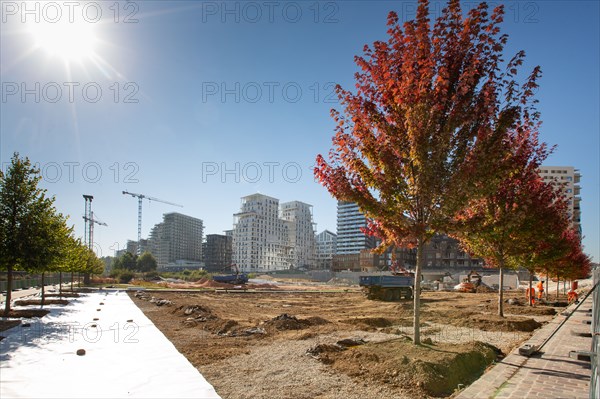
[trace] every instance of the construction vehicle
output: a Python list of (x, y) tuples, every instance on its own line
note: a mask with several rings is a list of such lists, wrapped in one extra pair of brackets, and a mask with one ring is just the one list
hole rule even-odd
[(477, 292), (478, 287), (482, 286), (482, 276), (478, 273), (472, 270), (463, 281), (459, 284), (454, 287), (455, 292), (456, 291), (468, 293), (473, 293)]
[(408, 299), (412, 299), (415, 279), (414, 276), (408, 273), (402, 273), (404, 274), (390, 275), (382, 275), (360, 276), (359, 284), (363, 289), (368, 299), (374, 299), (386, 301), (397, 301), (403, 298)]
[(237, 265), (232, 263), (231, 268), (231, 274), (225, 275), (214, 275), (213, 280), (217, 282), (232, 284), (246, 284), (248, 281), (248, 275), (244, 273), (241, 273)]

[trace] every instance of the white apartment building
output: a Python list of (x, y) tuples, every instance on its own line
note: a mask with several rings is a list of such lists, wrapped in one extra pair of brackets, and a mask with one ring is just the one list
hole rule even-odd
[(581, 225), (581, 210), (580, 205), (581, 199), (580, 194), (581, 188), (579, 184), (581, 177), (579, 170), (571, 166), (540, 166), (540, 175), (545, 182), (550, 182), (554, 185), (556, 189), (560, 189), (566, 197), (569, 205), (569, 211), (573, 224), (574, 229), (582, 236)]
[(288, 233), (289, 231), (289, 241), (291, 249), (291, 266), (296, 269), (314, 269), (316, 265), (315, 253), (316, 251), (315, 238), (315, 234), (312, 211), (312, 206), (308, 204), (298, 201), (293, 201), (282, 203), (280, 207), (280, 218), (285, 221), (289, 222)]
[(292, 249), (290, 241), (290, 231), (292, 223), (279, 218), (279, 200), (262, 194), (254, 194), (241, 198), (240, 212), (234, 214), (233, 243), (233, 261), (243, 272), (270, 271), (289, 269), (292, 265)]
[(316, 236), (316, 261), (318, 269), (325, 269), (329, 270), (332, 266), (333, 257), (336, 253), (337, 235), (329, 230), (324, 230)]

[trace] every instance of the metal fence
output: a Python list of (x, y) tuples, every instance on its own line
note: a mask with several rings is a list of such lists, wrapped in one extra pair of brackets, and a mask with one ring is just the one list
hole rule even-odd
[[(26, 289), (35, 287), (39, 287), (41, 284), (41, 277), (37, 277), (35, 278), (14, 279), (12, 282), (12, 289)], [(59, 283), (60, 279), (59, 275), (45, 276), (44, 281), (45, 285), (54, 285)], [(0, 292), (5, 292), (7, 289), (7, 281), (0, 281)], [(62, 279), (63, 283), (70, 282), (70, 274), (64, 273)]]
[(598, 286), (600, 279), (600, 267), (598, 267), (593, 271), (594, 285), (596, 288), (593, 294), (592, 317), (592, 346), (591, 367), (592, 371), (590, 387), (590, 398), (595, 399), (600, 398), (600, 286)]

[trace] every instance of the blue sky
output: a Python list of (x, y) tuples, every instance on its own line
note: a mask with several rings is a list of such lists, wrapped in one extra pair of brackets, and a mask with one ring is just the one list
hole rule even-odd
[[(137, 235), (137, 200), (121, 193), (125, 190), (179, 203), (183, 209), (145, 200), (143, 211), (143, 237), (165, 212), (178, 211), (204, 220), (206, 234), (230, 229), (242, 196), (260, 192), (286, 201), (298, 200), (313, 204), (317, 230), (335, 230), (336, 203), (324, 188), (313, 181), (311, 167), (317, 154), (330, 151), (333, 124), (328, 111), (338, 103), (333, 95), (333, 82), (353, 87), (354, 56), (361, 53), (363, 45), (386, 39), (386, 15), (394, 9), (403, 20), (414, 18), (415, 2), (376, 1), (218, 2), (185, 1), (79, 2), (71, 9), (59, 0), (60, 22), (94, 30), (93, 55), (74, 54), (67, 62), (60, 49), (51, 54), (52, 38), (32, 34), (31, 27), (57, 19), (56, 9), (43, 2), (30, 1), (24, 17), (21, 2), (2, 1), (0, 57), (2, 96), (0, 107), (0, 161), (5, 164), (15, 150), (41, 164), (44, 188), (56, 196), (56, 208), (69, 215), (78, 235), (83, 236), (83, 194), (93, 194), (95, 215), (110, 226), (95, 228), (95, 238), (102, 255), (108, 255)], [(574, 165), (582, 173), (582, 214), (585, 251), (599, 261), (599, 193), (600, 189), (599, 62), (600, 13), (597, 1), (504, 1), (507, 10), (503, 30), (510, 35), (506, 57), (523, 48), (528, 55), (523, 73), (539, 64), (544, 72), (538, 96), (543, 123), (541, 140), (558, 147), (546, 165)], [(84, 31), (67, 31), (67, 38), (86, 38)], [(439, 13), (444, 2), (432, 2), (433, 14)]]

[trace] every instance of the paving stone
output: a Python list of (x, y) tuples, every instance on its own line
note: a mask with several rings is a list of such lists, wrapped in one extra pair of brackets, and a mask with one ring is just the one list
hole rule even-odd
[[(590, 367), (584, 362), (569, 358), (569, 351), (582, 351), (589, 350), (591, 343), (591, 338), (571, 335), (571, 329), (576, 328), (581, 328), (582, 321), (588, 319), (586, 312), (574, 312), (570, 318), (544, 346), (540, 357), (526, 357), (518, 355), (518, 347), (510, 354), (481, 378), (456, 396), (457, 399), (486, 398), (494, 397), (499, 399), (546, 398), (588, 398), (591, 373)], [(549, 323), (537, 331), (526, 343), (532, 345), (541, 345), (566, 317), (559, 315)], [(591, 307), (591, 297), (581, 306), (585, 309)]]

